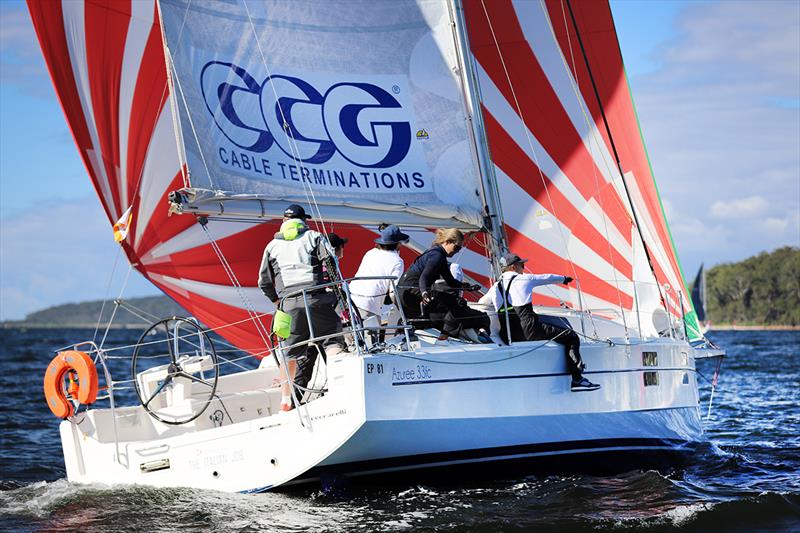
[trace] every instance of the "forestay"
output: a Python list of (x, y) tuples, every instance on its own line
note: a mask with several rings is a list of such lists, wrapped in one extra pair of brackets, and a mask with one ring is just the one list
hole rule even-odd
[(172, 64), (173, 83), (185, 155), (194, 189), (187, 199), (216, 213), (222, 200), (225, 215), (275, 216), (289, 202), (312, 203), (327, 221), (367, 222), (384, 221), (418, 226), (447, 225), (478, 229), (482, 224), (481, 186), (470, 138), (448, 3), (441, 1), (354, 2), (350, 0), (309, 1), (193, 2), (186, 0), (164, 0), (160, 3), (166, 44)]

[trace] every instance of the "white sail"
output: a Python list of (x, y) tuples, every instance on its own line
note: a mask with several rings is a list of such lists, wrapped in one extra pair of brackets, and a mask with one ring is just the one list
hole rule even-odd
[(164, 36), (173, 67), (173, 84), (192, 187), (215, 192), (195, 193), (194, 198), (262, 200), (261, 204), (238, 204), (238, 215), (247, 209), (273, 216), (290, 200), (318, 206), (325, 219), (358, 222), (374, 210), (387, 212), (379, 219), (412, 224), (442, 224), (481, 227), (483, 204), (458, 69), (454, 36), (447, 4), (441, 1), (397, 1), (366, 4), (352, 1), (306, 2), (205, 2), (200, 4), (182, 0), (166, 0), (161, 3)]

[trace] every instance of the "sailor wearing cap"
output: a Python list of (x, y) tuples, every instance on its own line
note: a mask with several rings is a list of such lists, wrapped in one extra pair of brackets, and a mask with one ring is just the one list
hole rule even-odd
[[(397, 225), (383, 226), (379, 237), (375, 239), (376, 247), (370, 250), (364, 255), (355, 277), (369, 277), (390, 276), (398, 281), (404, 270), (404, 262), (399, 253), (399, 245), (409, 241), (409, 236), (403, 233)], [(358, 308), (363, 319), (373, 316), (380, 316), (382, 307), (387, 296), (392, 299), (392, 285), (389, 279), (363, 280), (356, 279), (349, 284), (352, 301)]]
[(535, 287), (550, 284), (568, 284), (573, 281), (572, 277), (553, 274), (532, 274), (524, 273), (524, 265), (528, 260), (508, 251), (499, 261), (503, 272), (499, 281), (494, 284), (487, 295), (498, 312), (501, 326), (501, 337), (508, 340), (507, 324), (511, 325), (511, 339), (516, 340), (552, 340), (565, 346), (567, 365), (572, 378), (571, 391), (589, 391), (599, 389), (600, 385), (594, 384), (582, 376), (582, 372), (585, 367), (580, 354), (580, 342), (576, 333), (571, 329), (557, 326), (542, 322), (532, 308), (532, 292)]
[[(288, 374), (299, 387), (307, 387), (309, 372), (296, 372), (299, 363), (300, 368), (313, 367), (318, 354), (317, 346), (311, 345), (291, 346), (310, 339), (310, 332), (303, 295), (287, 296), (292, 292), (324, 283), (323, 262), (328, 258), (335, 258), (335, 251), (322, 234), (308, 228), (305, 221), (309, 218), (302, 206), (293, 203), (286, 208), (280, 230), (265, 248), (260, 269), (259, 286), (264, 294), (285, 313), (291, 316), (291, 331), (284, 344), (291, 347), (287, 350), (287, 369), (282, 369), (283, 377), (281, 410), (292, 409)], [(342, 331), (341, 321), (335, 310), (337, 299), (333, 293), (321, 289), (307, 292), (305, 300), (308, 306), (315, 336), (331, 335)], [(341, 344), (341, 338), (333, 337), (324, 341), (325, 346)]]

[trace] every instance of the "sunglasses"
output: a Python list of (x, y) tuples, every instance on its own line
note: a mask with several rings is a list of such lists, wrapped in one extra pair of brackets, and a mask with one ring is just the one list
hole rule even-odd
[(460, 251), (463, 247), (463, 245), (462, 244), (454, 243), (453, 253)]

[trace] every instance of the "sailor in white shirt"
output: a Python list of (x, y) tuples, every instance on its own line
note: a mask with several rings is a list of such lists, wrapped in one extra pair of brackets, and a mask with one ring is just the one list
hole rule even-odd
[(539, 286), (550, 284), (567, 284), (574, 280), (570, 276), (551, 274), (532, 274), (524, 273), (524, 263), (528, 261), (509, 251), (500, 260), (500, 264), (503, 269), (500, 280), (492, 286), (487, 295), (498, 313), (501, 326), (510, 325), (512, 340), (521, 337), (527, 340), (550, 340), (565, 346), (567, 367), (572, 377), (571, 391), (586, 391), (597, 390), (601, 386), (591, 382), (581, 375), (585, 367), (580, 354), (580, 342), (577, 334), (571, 329), (542, 322), (532, 308), (532, 290)]
[[(379, 238), (375, 239), (377, 246), (366, 253), (354, 277), (390, 276), (398, 280), (404, 272), (404, 263), (399, 253), (398, 247), (409, 240), (409, 236), (401, 232), (400, 228), (393, 224), (383, 229)], [(392, 290), (392, 285), (388, 279), (379, 280), (353, 280), (349, 285), (352, 301), (358, 308), (362, 318), (366, 319), (372, 316), (380, 317), (382, 306), (386, 297)]]

